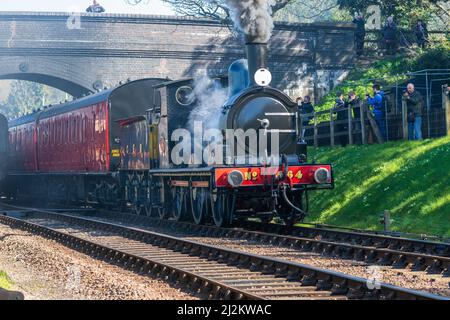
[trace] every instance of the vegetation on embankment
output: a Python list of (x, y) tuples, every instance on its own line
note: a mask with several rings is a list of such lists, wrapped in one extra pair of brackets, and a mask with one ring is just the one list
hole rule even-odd
[(340, 226), (373, 230), (383, 230), (379, 220), (384, 210), (390, 210), (393, 221), (391, 226), (394, 231), (450, 237), (450, 137), (414, 142), (392, 142), (380, 145), (354, 146), (343, 148), (320, 148), (317, 152), (317, 159), (319, 163), (332, 163), (334, 167), (335, 183), (335, 190), (328, 191), (312, 192), (310, 198), (310, 210), (313, 214), (307, 218), (307, 222), (327, 224)]
[(8, 276), (5, 272), (0, 270), (0, 288), (6, 289), (10, 289), (12, 285), (12, 282)]

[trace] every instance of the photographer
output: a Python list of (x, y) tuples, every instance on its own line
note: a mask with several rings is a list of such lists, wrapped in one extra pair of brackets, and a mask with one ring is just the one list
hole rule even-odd
[(373, 112), (375, 120), (379, 128), (381, 134), (384, 140), (387, 141), (386, 115), (384, 105), (384, 92), (380, 90), (380, 85), (374, 83), (373, 88), (373, 92), (374, 96), (372, 97), (368, 94), (366, 94), (367, 101), (369, 105), (373, 108)]
[(407, 109), (408, 131), (408, 136), (409, 140), (422, 140), (422, 120), (423, 102), (423, 98), (420, 92), (416, 91), (414, 84), (410, 83), (407, 85), (407, 89), (404, 93), (402, 98), (407, 104)]

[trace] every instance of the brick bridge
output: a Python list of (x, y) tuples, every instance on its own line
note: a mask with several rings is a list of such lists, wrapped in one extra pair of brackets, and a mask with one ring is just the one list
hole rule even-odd
[[(231, 31), (229, 26), (208, 20), (177, 17), (139, 15), (97, 14), (39, 13), (16, 12), (0, 12), (0, 79), (20, 79), (38, 82), (58, 88), (76, 97), (115, 85), (120, 81), (149, 77), (166, 77), (174, 79), (205, 73), (212, 76), (224, 74), (229, 64), (244, 55), (241, 40)], [(275, 85), (291, 94), (313, 94), (317, 97), (321, 95), (352, 66), (354, 58), (353, 51), (353, 26), (348, 24), (277, 24), (270, 46), (271, 52), (269, 65), (274, 75)]]

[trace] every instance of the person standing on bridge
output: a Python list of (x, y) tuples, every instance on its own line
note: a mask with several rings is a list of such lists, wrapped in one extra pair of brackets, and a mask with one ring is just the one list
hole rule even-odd
[(415, 32), (417, 43), (420, 48), (425, 49), (426, 45), (428, 42), (428, 32), (426, 24), (422, 21), (424, 20), (418, 20), (418, 21), (415, 27)]
[(363, 55), (364, 51), (364, 43), (366, 34), (365, 27), (365, 21), (363, 16), (364, 15), (356, 13), (353, 22), (356, 26), (355, 33), (355, 45), (357, 57)]
[(86, 12), (95, 13), (101, 13), (105, 12), (105, 11), (104, 7), (99, 4), (96, 0), (93, 0), (93, 4), (86, 9)]
[(387, 55), (395, 55), (397, 50), (398, 32), (397, 25), (395, 24), (392, 16), (388, 17), (385, 25), (382, 32), (384, 41), (385, 43), (386, 51)]

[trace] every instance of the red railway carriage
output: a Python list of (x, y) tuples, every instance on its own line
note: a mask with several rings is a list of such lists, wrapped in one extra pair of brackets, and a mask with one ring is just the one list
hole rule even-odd
[[(153, 102), (153, 86), (165, 80), (151, 78), (126, 83), (117, 87), (70, 102), (55, 106), (46, 107), (41, 111), (14, 120), (9, 123), (9, 140), (10, 148), (9, 161), (12, 165), (10, 169), (10, 181), (12, 189), (18, 189), (24, 194), (61, 193), (59, 198), (80, 199), (83, 194), (95, 192), (95, 187), (107, 180), (118, 168), (120, 164), (120, 126), (117, 120), (144, 114), (151, 106)], [(35, 189), (36, 184), (41, 187)]]
[(11, 154), (13, 166), (12, 170), (17, 173), (31, 173), (35, 172), (44, 173), (85, 172), (100, 173), (116, 170), (120, 162), (120, 127), (117, 123), (118, 120), (132, 116), (141, 115), (150, 107), (149, 101), (153, 101), (153, 86), (163, 80), (157, 79), (146, 79), (127, 83), (119, 87), (93, 95), (71, 102), (51, 107), (46, 109), (10, 122), (9, 127), (9, 139), (12, 150)]

